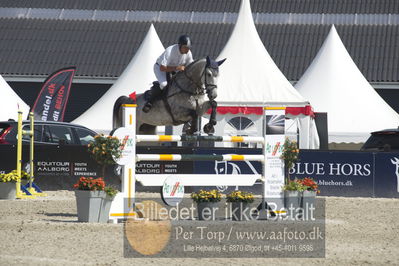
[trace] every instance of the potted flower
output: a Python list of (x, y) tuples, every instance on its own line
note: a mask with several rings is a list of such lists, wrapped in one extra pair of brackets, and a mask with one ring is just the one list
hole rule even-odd
[[(230, 202), (232, 206), (232, 220), (238, 221), (243, 220), (244, 217), (250, 217), (242, 214), (245, 214), (245, 210), (248, 210), (248, 205), (254, 201), (254, 197), (253, 193), (244, 191), (240, 191), (238, 190), (230, 193), (226, 195), (227, 202)], [(249, 211), (248, 214), (249, 215)]]
[(6, 174), (0, 174), (0, 199), (15, 199), (16, 197), (16, 188), (17, 184), (16, 184), (19, 180), (19, 178), (15, 170), (11, 172)]
[(99, 220), (100, 223), (104, 223), (108, 222), (109, 218), (109, 214), (112, 202), (116, 195), (119, 191), (115, 188), (111, 186), (107, 186), (104, 188), (105, 196), (103, 199), (100, 213)]
[(115, 164), (114, 158), (119, 159), (122, 153), (121, 144), (117, 137), (109, 136), (105, 136), (102, 134), (95, 136), (93, 141), (88, 144), (88, 150), (92, 157), (98, 164), (102, 165), (102, 177), (105, 177), (106, 166), (109, 165)]
[[(29, 182), (30, 176), (28, 173), (22, 170), (21, 171), (21, 184), (25, 185)], [(17, 176), (17, 170), (12, 170), (9, 174), (14, 175), (12, 176)]]
[(298, 158), (299, 151), (298, 146), (296, 141), (292, 141), (288, 138), (286, 138), (283, 147), (282, 154), (280, 158), (284, 161), (285, 169), (286, 183), (285, 181), (286, 185), (290, 179), (289, 176), (289, 169), (291, 169), (294, 165)]
[(75, 190), (76, 188), (75, 194), (77, 206), (78, 221), (85, 222), (107, 222), (111, 203), (107, 202), (109, 201), (112, 202), (113, 197), (115, 196), (117, 192), (115, 189), (105, 186), (105, 181), (101, 178), (81, 177), (74, 186)]
[(293, 180), (288, 180), (288, 182), (283, 186), (285, 205), (289, 215), (291, 216), (299, 209), (301, 205), (302, 191), (304, 190), (304, 186), (302, 185), (301, 181), (296, 178)]
[(203, 190), (198, 191), (200, 192), (193, 192), (191, 195), (192, 200), (197, 203), (197, 207), (199, 220), (214, 220), (215, 218), (215, 209), (217, 205), (217, 203), (221, 201), (221, 193), (216, 189), (214, 189), (209, 191)]
[(321, 193), (318, 189), (318, 185), (315, 180), (309, 177), (305, 177), (299, 181), (303, 187), (302, 197), (301, 204), (301, 208), (302, 208), (306, 211), (310, 207), (314, 207), (315, 203), (316, 194)]

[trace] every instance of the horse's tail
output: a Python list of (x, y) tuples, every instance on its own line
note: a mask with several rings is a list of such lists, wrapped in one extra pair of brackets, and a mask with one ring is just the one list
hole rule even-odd
[(126, 96), (121, 96), (115, 101), (113, 109), (113, 129), (119, 128), (119, 127), (123, 126), (122, 123), (122, 112), (121, 105), (124, 104), (135, 104), (136, 102), (132, 99)]

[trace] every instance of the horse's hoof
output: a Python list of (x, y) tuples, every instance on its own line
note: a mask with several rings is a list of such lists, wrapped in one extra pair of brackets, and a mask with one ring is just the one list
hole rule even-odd
[(191, 128), (187, 128), (189, 129), (185, 130), (185, 134), (188, 135), (192, 135), (196, 132)]
[(213, 125), (211, 123), (207, 123), (204, 127), (203, 129), (206, 134), (211, 135), (209, 134), (214, 134), (215, 131)]

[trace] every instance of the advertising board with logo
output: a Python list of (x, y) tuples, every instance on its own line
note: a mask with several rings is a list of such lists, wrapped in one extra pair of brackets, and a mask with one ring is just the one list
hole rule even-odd
[[(34, 171), (35, 183), (38, 184), (41, 189), (70, 189), (77, 179), (83, 176), (90, 177), (97, 177), (100, 172), (100, 169), (97, 163), (92, 159), (84, 146), (68, 145), (50, 145), (36, 144), (35, 147), (34, 163), (35, 167)], [(5, 173), (16, 169), (16, 149), (11, 145), (0, 145), (0, 156), (2, 159), (0, 163), (0, 173)], [(23, 171), (30, 172), (29, 157), (29, 149), (28, 145), (23, 145), (22, 168)]]
[(162, 191), (161, 195), (164, 202), (166, 204), (169, 206), (176, 206), (183, 200), (184, 194), (184, 185), (181, 178), (177, 176), (170, 176), (165, 179), (162, 189)]
[[(391, 197), (399, 197), (399, 153), (382, 152), (330, 151), (300, 150), (299, 160), (291, 170), (291, 177), (311, 177), (317, 180), (320, 190), (320, 195), (332, 196)], [(72, 146), (46, 145), (36, 144), (35, 149), (35, 182), (43, 189), (70, 189), (79, 177), (84, 176), (98, 177), (101, 167), (92, 159), (85, 146)], [(261, 162), (231, 161), (175, 161), (149, 162), (143, 161), (136, 164), (136, 173), (145, 174), (181, 174), (184, 183), (184, 174), (214, 174), (218, 175), (231, 174), (261, 174), (263, 171)], [(150, 153), (161, 154), (165, 153), (180, 154), (213, 154), (217, 155), (224, 154), (262, 154), (262, 149), (240, 148), (194, 148), (137, 147), (137, 153)], [(6, 173), (16, 169), (16, 150), (14, 145), (0, 145), (0, 173)], [(23, 146), (23, 170), (28, 171), (29, 161), (28, 146)], [(114, 180), (116, 185), (120, 183), (118, 173), (113, 171), (114, 165), (107, 170), (107, 178)], [(253, 187), (244, 189), (261, 194), (263, 190), (259, 182)], [(220, 190), (226, 190), (226, 187), (221, 187)], [(270, 147), (272, 153), (274, 149)]]
[(111, 133), (112, 136), (117, 137), (120, 141), (121, 143), (120, 148), (122, 152), (121, 151), (121, 156), (118, 158), (113, 157), (114, 160), (117, 164), (122, 165), (127, 165), (133, 163), (136, 148), (135, 141), (135, 135), (131, 128), (124, 127), (120, 127), (115, 130)]
[(384, 153), (375, 153), (375, 170), (374, 177), (375, 175), (374, 184), (374, 197), (394, 197), (399, 198), (399, 153), (382, 152)]
[[(136, 173), (139, 174), (194, 174), (194, 162), (190, 161), (140, 161), (136, 163)], [(163, 147), (143, 147), (137, 146), (137, 153), (140, 154), (193, 154), (193, 148), (187, 148), (171, 147), (167, 148)]]
[(284, 162), (281, 158), (285, 137), (285, 107), (266, 107), (265, 114), (266, 119), (265, 124), (265, 147), (264, 147), (266, 156), (264, 164), (265, 171), (264, 176), (265, 181), (263, 194), (267, 200), (268, 197), (270, 204), (272, 200), (276, 205), (277, 209), (281, 209), (284, 208), (284, 196), (282, 188), (284, 185), (285, 180), (284, 173)]
[[(241, 174), (262, 174), (262, 167), (261, 162), (255, 161), (195, 161), (194, 164), (194, 174), (214, 174), (216, 179), (218, 178), (218, 175)], [(195, 150), (195, 154), (219, 155), (226, 154), (261, 154), (261, 149), (239, 148), (232, 149), (230, 148), (202, 148)], [(221, 191), (224, 191), (229, 187), (223, 186), (216, 187)]]
[(299, 155), (299, 160), (290, 171), (291, 176), (300, 178), (309, 177), (316, 179), (320, 190), (320, 195), (335, 196), (339, 195), (348, 196), (373, 196), (374, 160), (374, 153), (362, 152), (328, 151), (330, 152), (302, 150)]

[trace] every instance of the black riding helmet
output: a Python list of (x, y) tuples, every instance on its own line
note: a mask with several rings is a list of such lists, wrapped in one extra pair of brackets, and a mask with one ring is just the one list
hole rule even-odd
[(178, 44), (180, 49), (182, 47), (180, 46), (186, 45), (190, 50), (191, 46), (191, 41), (189, 36), (185, 35), (181, 35), (178, 40)]

